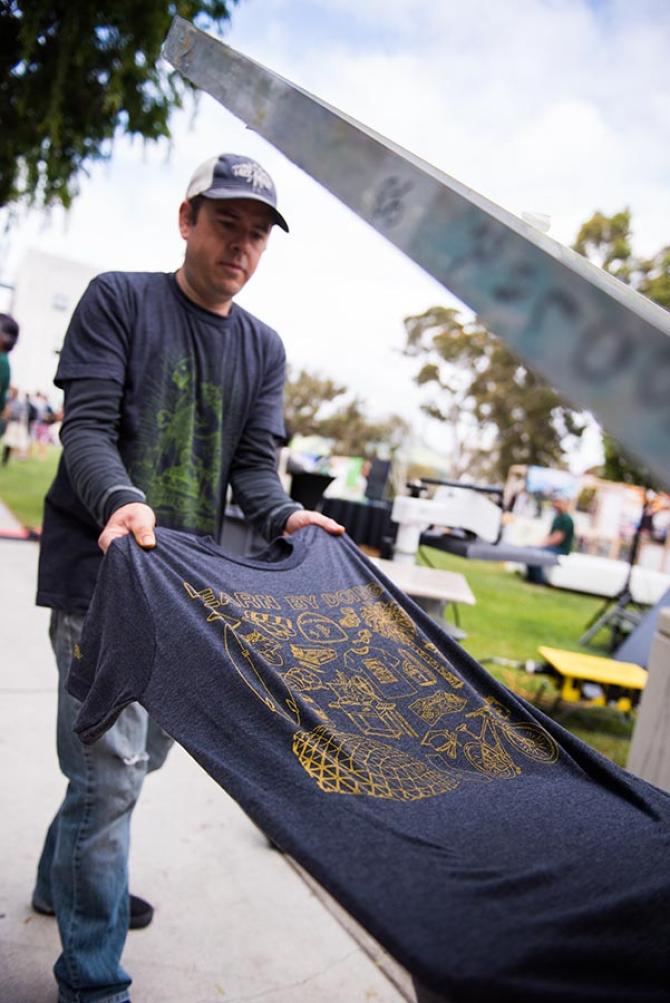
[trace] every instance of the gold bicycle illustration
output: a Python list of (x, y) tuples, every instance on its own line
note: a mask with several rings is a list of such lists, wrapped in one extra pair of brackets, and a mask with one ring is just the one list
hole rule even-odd
[(465, 715), (467, 718), (481, 722), (479, 732), (472, 731), (468, 722), (458, 725), (455, 731), (469, 737), (470, 741), (463, 740), (463, 752), (469, 763), (478, 771), (494, 779), (511, 779), (519, 775), (522, 771), (504, 744), (504, 740), (529, 760), (547, 764), (555, 762), (559, 754), (558, 746), (548, 733), (538, 725), (508, 721), (511, 713), (492, 697), (488, 697), (482, 707)]

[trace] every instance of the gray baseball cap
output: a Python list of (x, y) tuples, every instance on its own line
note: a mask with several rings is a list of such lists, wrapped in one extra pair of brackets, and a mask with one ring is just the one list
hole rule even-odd
[(260, 164), (250, 158), (234, 154), (222, 154), (210, 158), (198, 167), (191, 178), (186, 193), (187, 200), (199, 195), (212, 199), (249, 199), (262, 202), (270, 207), (276, 223), (285, 231), (290, 231), (284, 218), (277, 209), (277, 198), (275, 186), (270, 176)]

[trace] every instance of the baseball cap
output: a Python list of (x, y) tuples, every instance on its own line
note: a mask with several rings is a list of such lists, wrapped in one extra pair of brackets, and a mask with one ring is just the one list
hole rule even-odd
[(271, 177), (260, 164), (250, 158), (234, 154), (222, 154), (210, 158), (197, 168), (190, 181), (185, 196), (187, 200), (199, 195), (212, 199), (250, 199), (264, 203), (272, 210), (275, 222), (285, 231), (289, 232), (288, 225), (276, 206), (277, 200), (276, 189)]

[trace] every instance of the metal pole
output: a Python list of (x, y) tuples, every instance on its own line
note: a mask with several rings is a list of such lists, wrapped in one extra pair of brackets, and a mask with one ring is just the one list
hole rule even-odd
[(575, 405), (592, 411), (608, 432), (670, 485), (670, 314), (575, 253), (422, 160), (180, 18), (175, 18), (163, 49), (167, 59), (188, 79), (210, 94), (314, 178), (477, 313), (479, 320)]

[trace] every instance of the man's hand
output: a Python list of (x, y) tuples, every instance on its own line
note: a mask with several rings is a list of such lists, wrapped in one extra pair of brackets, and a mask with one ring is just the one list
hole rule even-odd
[(99, 547), (105, 554), (112, 541), (125, 535), (132, 534), (138, 544), (145, 549), (155, 548), (156, 542), (154, 531), (156, 520), (155, 515), (150, 506), (139, 502), (126, 504), (118, 509), (111, 515), (98, 540)]
[(312, 524), (320, 526), (333, 535), (339, 535), (345, 532), (345, 528), (334, 520), (316, 511), (304, 510), (299, 510), (292, 513), (287, 520), (284, 527), (284, 534), (289, 535), (306, 526)]

